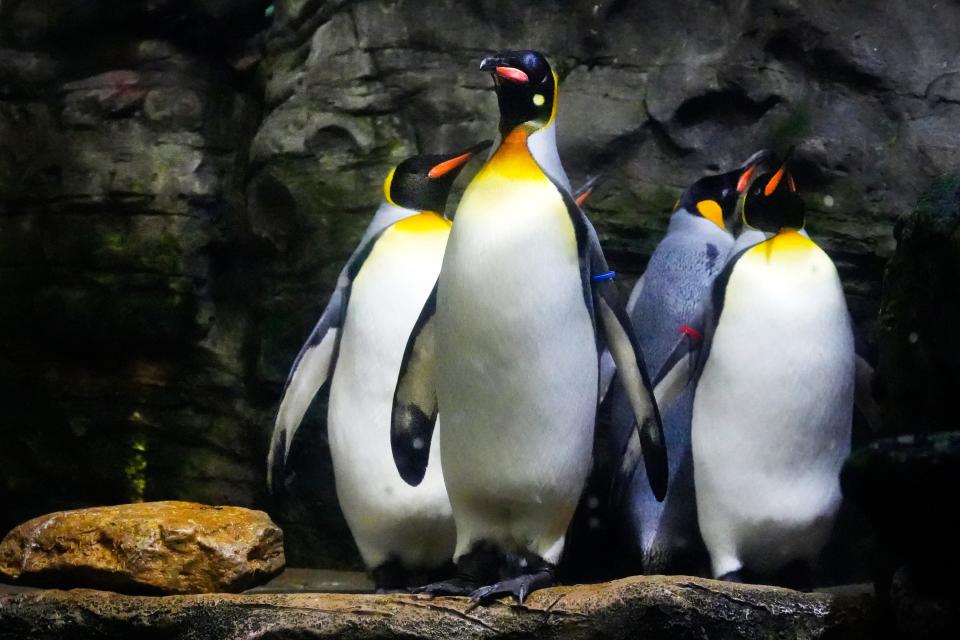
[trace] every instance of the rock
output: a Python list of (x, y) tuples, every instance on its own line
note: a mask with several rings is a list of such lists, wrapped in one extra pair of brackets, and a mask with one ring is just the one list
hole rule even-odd
[(906, 566), (900, 568), (893, 576), (889, 597), (901, 636), (907, 638), (941, 639), (945, 640), (955, 638), (960, 628), (960, 589), (951, 578), (932, 588), (927, 577), (919, 577), (915, 566)]
[[(467, 2), (275, 0), (272, 17), (264, 16), (265, 0), (0, 1), (0, 410), (5, 430), (0, 455), (0, 530), (47, 511), (134, 500), (179, 499), (272, 508), (288, 535), (288, 554), (299, 564), (350, 569), (361, 564), (337, 504), (320, 400), (300, 431), (290, 494), (279, 507), (265, 496), (264, 465), (268, 434), (288, 367), (321, 311), (340, 271), (379, 200), (382, 180), (391, 165), (409, 154), (456, 147), (491, 136), (498, 116), (490, 79), (475, 68), (483, 51), (533, 45), (549, 54), (561, 77), (559, 144), (573, 181), (600, 171), (608, 178), (590, 200), (590, 213), (624, 286), (642, 271), (681, 189), (702, 174), (739, 162), (759, 146), (798, 143), (798, 178), (810, 211), (809, 230), (837, 262), (859, 333), (875, 344), (882, 274), (895, 246), (892, 230), (934, 178), (960, 165), (960, 73), (955, 29), (960, 13), (958, 2), (930, 2), (919, 8), (891, 0), (866, 3), (704, 2), (693, 0), (530, 2), (481, 0)], [(890, 334), (896, 342), (911, 334), (905, 323)], [(898, 386), (914, 397), (913, 378)]]
[(867, 517), (877, 533), (882, 552), (874, 569), (877, 595), (892, 612), (904, 637), (943, 638), (954, 637), (960, 625), (960, 590), (955, 583), (960, 565), (956, 552), (956, 493), (960, 483), (960, 431), (882, 439), (854, 452), (845, 464), (841, 476), (843, 491)]
[(960, 172), (943, 176), (921, 199), (912, 214), (904, 219), (898, 229), (898, 244), (896, 253), (888, 265), (884, 279), (881, 316), (879, 378), (885, 433), (892, 434), (938, 431), (956, 429), (955, 406), (956, 393), (960, 385), (960, 335), (950, 328), (960, 326), (960, 300), (957, 283), (960, 278)]
[[(4, 416), (4, 444), (0, 446), (0, 533), (38, 514), (84, 506), (146, 500), (179, 499), (213, 504), (260, 505), (265, 493), (260, 431), (274, 408), (256, 387), (248, 387), (251, 338), (256, 326), (257, 279), (247, 272), (258, 259), (243, 208), (245, 157), (261, 114), (255, 77), (229, 71), (230, 47), (219, 38), (220, 30), (206, 30), (202, 48), (184, 42), (186, 30), (201, 27), (210, 6), (182, 0), (65, 3), (58, 0), (0, 3), (0, 301), (0, 415)], [(248, 15), (255, 3), (245, 1), (233, 5)]]
[(935, 574), (948, 583), (960, 570), (960, 562), (953, 551), (956, 542), (955, 527), (957, 516), (955, 495), (960, 483), (960, 431), (883, 439), (855, 451), (845, 463), (841, 476), (842, 491), (863, 510), (887, 547), (894, 552), (899, 560), (909, 562), (926, 575)]
[(81, 2), (65, 2), (61, 0), (36, 0), (29, 2), (14, 1), (0, 8), (0, 37), (5, 37), (19, 45), (36, 45), (60, 38), (96, 37), (126, 24), (150, 21), (151, 25), (165, 28), (181, 38), (205, 38), (208, 43), (212, 36), (229, 37), (239, 32), (245, 35), (253, 29), (264, 26), (264, 8), (268, 3), (263, 0), (129, 0), (120, 6), (108, 0), (85, 0)]
[(524, 608), (502, 601), (476, 609), (464, 598), (434, 598), (405, 595), (289, 594), (184, 596), (158, 598), (125, 596), (92, 591), (47, 591), (0, 597), (0, 640), (24, 637), (40, 640), (67, 637), (78, 640), (145, 636), (181, 638), (187, 640), (235, 640), (257, 638), (425, 639), (430, 638), (604, 638), (608, 640), (714, 638), (874, 638), (880, 635), (879, 617), (869, 594), (801, 593), (778, 588), (730, 584), (694, 578), (653, 576), (628, 578), (605, 584), (550, 588), (530, 595)]
[(265, 513), (237, 507), (215, 507), (183, 502), (151, 502), (59, 512), (36, 518), (17, 527), (0, 542), (0, 577), (21, 584), (64, 588), (87, 587), (130, 593), (196, 593), (240, 591), (264, 582), (281, 571), (284, 565), (283, 534)]

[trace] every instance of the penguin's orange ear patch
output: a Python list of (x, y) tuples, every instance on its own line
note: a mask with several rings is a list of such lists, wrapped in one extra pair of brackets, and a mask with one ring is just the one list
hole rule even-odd
[(770, 180), (764, 189), (764, 195), (769, 196), (775, 191), (784, 175), (786, 167), (782, 166), (774, 175)]
[(722, 229), (726, 229), (723, 218), (723, 212), (721, 206), (714, 200), (709, 199), (698, 201), (696, 207), (701, 216), (710, 221)]
[(494, 71), (500, 76), (511, 81), (525, 84), (529, 83), (529, 76), (523, 71), (514, 67), (498, 66)]
[(737, 193), (743, 193), (746, 189), (750, 180), (756, 169), (756, 165), (752, 165), (745, 171), (743, 173), (740, 177), (737, 184)]

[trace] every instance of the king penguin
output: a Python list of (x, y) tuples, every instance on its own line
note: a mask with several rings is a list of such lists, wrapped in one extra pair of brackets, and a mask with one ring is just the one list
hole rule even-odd
[(449, 565), (454, 543), (454, 526), (440, 468), (438, 446), (430, 448), (431, 466), (421, 486), (411, 487), (401, 479), (393, 463), (389, 437), (391, 408), (396, 379), (407, 338), (438, 275), (451, 224), (443, 214), (451, 184), (472, 155), (491, 144), (487, 141), (465, 151), (444, 155), (415, 156), (398, 164), (384, 181), (384, 202), (341, 274), (336, 291), (293, 366), (277, 416), (268, 461), (268, 483), (275, 486), (281, 478), (294, 435), (315, 394), (330, 378), (330, 393), (327, 422), (338, 499), (359, 551), (379, 590), (406, 588), (415, 577), (434, 574)]
[[(699, 336), (690, 325), (716, 277), (721, 271), (734, 244), (732, 230), (738, 222), (738, 204), (758, 166), (769, 154), (760, 150), (732, 171), (700, 178), (684, 191), (670, 219), (666, 234), (654, 251), (643, 275), (632, 290), (627, 309), (650, 370), (656, 373), (664, 365), (681, 332), (689, 332), (694, 340)], [(697, 527), (690, 436), (693, 390), (691, 386), (669, 407), (661, 406), (670, 470), (669, 493), (662, 503), (651, 494), (643, 468), (636, 469), (636, 438), (631, 438), (633, 417), (628, 400), (619, 388), (613, 390), (611, 400), (612, 435), (608, 457), (618, 461), (625, 446), (627, 451), (621, 466), (623, 477), (616, 479), (614, 519), (626, 528), (628, 548), (621, 555), (639, 564), (634, 568), (648, 574), (675, 574), (700, 575), (708, 572), (708, 558)]]
[(409, 340), (395, 396), (392, 432), (394, 456), (402, 476), (414, 485), (422, 480), (437, 412), (442, 416), (440, 427), (441, 464), (456, 523), (456, 578), (424, 587), (426, 593), (466, 595), (479, 602), (510, 593), (522, 603), (528, 592), (552, 584), (568, 526), (590, 468), (599, 379), (596, 318), (630, 396), (655, 492), (665, 493), (667, 471), (662, 429), (642, 357), (593, 228), (570, 194), (556, 147), (557, 78), (544, 56), (534, 51), (510, 51), (484, 58), (480, 69), (492, 73), (500, 107), (500, 144), (468, 186), (458, 207), (438, 282)]
[(737, 240), (731, 258), (715, 282), (705, 320), (706, 340), (700, 355), (692, 417), (692, 445), (698, 521), (715, 577), (731, 580), (751, 580), (798, 570), (807, 579), (831, 530), (841, 499), (839, 472), (850, 448), (855, 381), (855, 353), (852, 326), (835, 264), (804, 232), (804, 207), (786, 163), (775, 172), (758, 177), (745, 195), (742, 215), (745, 231)]

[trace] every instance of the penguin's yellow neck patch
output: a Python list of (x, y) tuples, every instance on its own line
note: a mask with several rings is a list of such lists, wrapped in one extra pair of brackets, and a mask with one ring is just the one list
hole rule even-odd
[(551, 114), (547, 124), (552, 123), (556, 118), (558, 104), (559, 84), (559, 79), (555, 71), (551, 68), (551, 73), (553, 77), (554, 83), (553, 101), (551, 107)]
[(763, 257), (766, 262), (781, 261), (804, 258), (812, 250), (819, 251), (819, 247), (810, 239), (796, 230), (785, 230), (752, 248), (749, 252), (752, 256)]
[(399, 232), (406, 233), (417, 233), (448, 232), (452, 224), (452, 222), (436, 212), (428, 211), (424, 211), (420, 213), (403, 219), (397, 222), (393, 225), (393, 229)]
[(384, 199), (389, 203), (395, 206), (397, 206), (395, 202), (392, 199), (390, 193), (392, 182), (397, 168), (396, 166), (391, 169), (383, 184)]
[(530, 153), (526, 143), (531, 132), (526, 125), (521, 125), (514, 128), (503, 140), (493, 155), (477, 176), (478, 179), (494, 174), (512, 180), (540, 180), (544, 178), (544, 174)]

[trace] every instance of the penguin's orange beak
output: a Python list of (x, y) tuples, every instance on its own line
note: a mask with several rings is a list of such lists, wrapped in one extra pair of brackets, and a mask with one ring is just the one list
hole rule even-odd
[(736, 189), (738, 193), (742, 194), (747, 188), (749, 184), (750, 180), (752, 176), (755, 172), (757, 165), (752, 165), (745, 171), (741, 175), (738, 181)]
[(764, 195), (769, 196), (776, 190), (785, 173), (785, 164), (775, 173), (764, 188)]
[(471, 152), (467, 152), (460, 155), (442, 162), (432, 167), (428, 173), (428, 178), (435, 179), (443, 176), (466, 163), (473, 155)]
[(740, 168), (743, 172), (739, 178), (736, 187), (737, 194), (742, 194), (749, 188), (751, 180), (757, 172), (758, 167), (765, 166), (769, 161), (771, 154), (767, 149), (761, 149), (755, 153), (742, 164)]
[(433, 166), (428, 173), (428, 177), (432, 179), (436, 179), (444, 176), (452, 171), (461, 167), (473, 157), (478, 152), (490, 147), (493, 141), (485, 140), (470, 148), (464, 152), (451, 158), (449, 158)]

